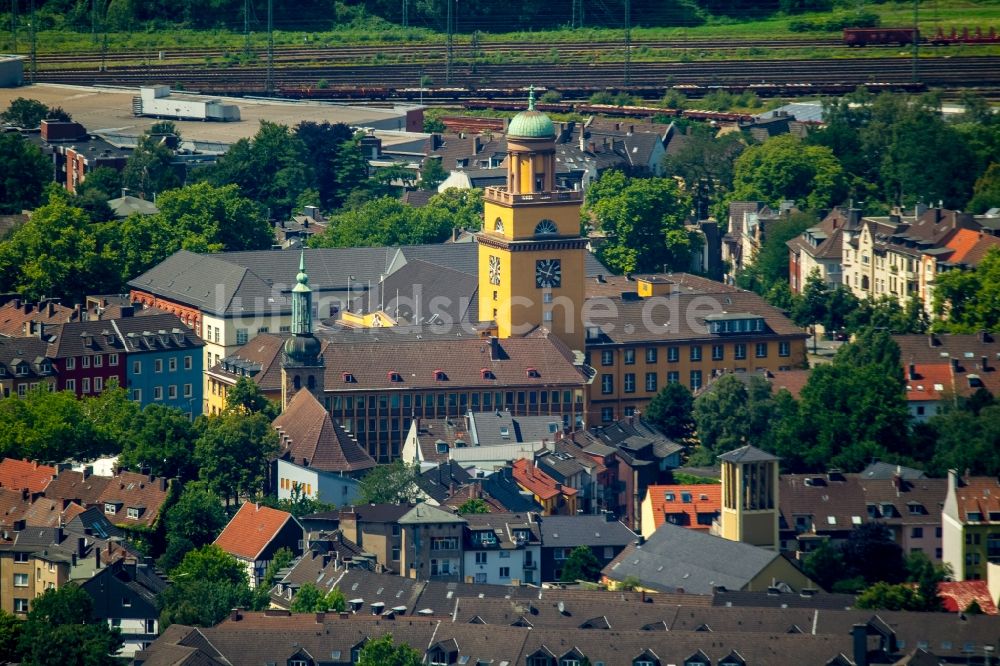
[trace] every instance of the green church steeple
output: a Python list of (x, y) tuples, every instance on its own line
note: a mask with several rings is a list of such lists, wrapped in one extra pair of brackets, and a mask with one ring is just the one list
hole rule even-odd
[(312, 313), (311, 302), (311, 289), (308, 284), (308, 277), (305, 267), (304, 250), (301, 250), (300, 257), (299, 271), (296, 277), (296, 284), (292, 291), (292, 319), (291, 329), (294, 335), (312, 334), (311, 318)]

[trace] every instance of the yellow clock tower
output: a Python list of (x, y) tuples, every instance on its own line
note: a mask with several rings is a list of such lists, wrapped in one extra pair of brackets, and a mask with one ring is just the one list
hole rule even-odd
[(580, 236), (580, 208), (583, 198), (581, 191), (559, 189), (555, 184), (555, 127), (546, 115), (534, 109), (534, 90), (529, 94), (529, 108), (513, 118), (508, 127), (508, 169), (506, 186), (485, 188), (483, 231), (476, 237), (479, 244), (479, 318), (483, 321), (495, 321), (500, 338), (522, 335), (538, 325), (546, 328), (575, 350), (584, 350), (584, 334), (581, 311), (584, 303), (584, 263), (587, 241)]

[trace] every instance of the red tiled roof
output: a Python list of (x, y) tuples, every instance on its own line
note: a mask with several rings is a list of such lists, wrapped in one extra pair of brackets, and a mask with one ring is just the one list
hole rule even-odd
[(981, 237), (980, 232), (970, 229), (959, 229), (946, 244), (946, 247), (953, 251), (948, 257), (949, 262), (961, 263), (966, 254), (972, 249)]
[(43, 498), (37, 498), (30, 506), (24, 514), (23, 518), (27, 526), (48, 527), (55, 527), (66, 524), (86, 510), (75, 502), (69, 503), (65, 509), (59, 510), (62, 505), (62, 501)]
[(11, 490), (4, 488), (0, 488), (0, 526), (7, 528), (13, 527), (15, 522), (22, 519), (29, 506), (30, 499), (24, 496), (23, 492)]
[(542, 499), (550, 499), (559, 495), (572, 496), (576, 494), (577, 490), (571, 487), (560, 484), (553, 478), (536, 467), (533, 462), (526, 459), (519, 459), (513, 462), (513, 477), (518, 484)]
[(63, 470), (48, 485), (45, 490), (45, 497), (52, 499), (70, 500), (80, 503), (85, 506), (96, 504), (101, 494), (112, 480), (111, 477), (99, 476), (89, 472), (85, 477), (84, 473), (70, 470)]
[(973, 601), (977, 602), (984, 614), (989, 615), (998, 615), (998, 609), (991, 595), (987, 581), (983, 580), (966, 580), (968, 581), (942, 582), (938, 584), (938, 594), (941, 598), (945, 610), (949, 612), (961, 612), (966, 610)]
[(981, 514), (979, 520), (974, 522), (991, 523), (998, 522), (990, 519), (991, 512), (995, 516), (1000, 510), (1000, 480), (994, 477), (968, 477), (962, 479), (962, 484), (955, 491), (960, 521), (964, 522), (969, 521), (968, 514), (973, 513)]
[(907, 401), (940, 401), (944, 392), (952, 389), (952, 376), (950, 364), (944, 363), (942, 364), (914, 364), (915, 377), (907, 377)]
[(273, 425), (282, 437), (282, 454), (288, 456), (293, 463), (329, 472), (354, 472), (376, 467), (376, 462), (339, 425), (334, 424), (329, 414), (311, 392), (301, 389), (292, 399), (282, 414), (274, 420)]
[[(971, 267), (975, 267), (979, 265), (985, 257), (987, 253), (996, 248), (1000, 247), (1000, 238), (990, 235), (984, 235), (977, 240), (977, 242), (963, 255), (961, 263)], [(952, 257), (951, 261), (956, 261)]]
[[(94, 504), (114, 503), (118, 505), (116, 513), (112, 522), (118, 524), (152, 526), (157, 520), (160, 510), (168, 495), (168, 484), (165, 479), (153, 477), (128, 471), (124, 471), (111, 478)], [(128, 508), (139, 509), (138, 518), (129, 518)]]
[(693, 484), (691, 485), (656, 485), (647, 487), (647, 501), (651, 502), (655, 528), (659, 528), (665, 521), (668, 515), (682, 514), (684, 518), (679, 522), (674, 523), (688, 528), (707, 531), (711, 526), (698, 524), (698, 514), (718, 514), (721, 510), (721, 484)]
[(4, 458), (0, 463), (0, 487), (16, 490), (27, 489), (31, 492), (42, 492), (57, 474), (57, 470), (53, 467), (39, 464), (35, 461), (31, 461), (9, 458)]
[(769, 371), (767, 379), (771, 383), (772, 388), (775, 393), (781, 389), (787, 390), (794, 398), (798, 399), (801, 392), (811, 376), (811, 369), (796, 369), (792, 370), (787, 370)]
[(237, 557), (254, 561), (292, 516), (289, 513), (250, 502), (245, 502), (237, 513), (214, 542), (221, 549)]

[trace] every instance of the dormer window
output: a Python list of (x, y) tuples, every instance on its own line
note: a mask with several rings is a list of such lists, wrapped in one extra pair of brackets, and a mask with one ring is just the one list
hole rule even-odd
[(396, 371), (390, 371), (388, 374), (388, 380), (391, 382), (402, 382), (402, 377), (400, 373)]
[(433, 371), (435, 381), (447, 381), (448, 379), (447, 374), (442, 370), (438, 369)]
[(343, 372), (342, 376), (344, 383), (356, 383), (356, 379), (353, 373), (347, 372)]
[(483, 379), (491, 380), (496, 379), (495, 375), (491, 369), (487, 368), (481, 368), (481, 374)]
[(540, 374), (537, 369), (533, 367), (526, 368), (526, 373), (527, 377), (532, 378), (539, 378)]
[(16, 376), (25, 376), (29, 374), (29, 366), (25, 363), (19, 363), (16, 367)]

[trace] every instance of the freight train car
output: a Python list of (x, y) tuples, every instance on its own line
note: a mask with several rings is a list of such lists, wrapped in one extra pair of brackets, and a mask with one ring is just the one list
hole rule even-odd
[(885, 45), (896, 44), (903, 46), (913, 43), (915, 37), (919, 41), (919, 31), (913, 28), (898, 27), (896, 28), (846, 28), (843, 32), (844, 43), (849, 47), (862, 47), (868, 45)]

